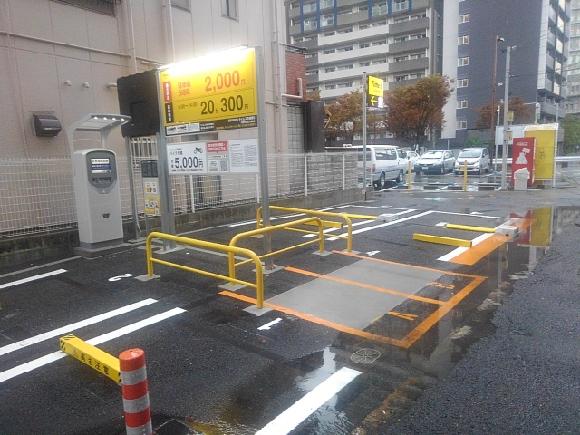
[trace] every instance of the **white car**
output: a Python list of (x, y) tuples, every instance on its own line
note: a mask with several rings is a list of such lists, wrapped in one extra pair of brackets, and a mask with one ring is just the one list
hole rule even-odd
[(459, 155), (454, 166), (454, 174), (459, 175), (463, 173), (465, 162), (467, 162), (467, 172), (475, 172), (481, 175), (483, 172), (490, 172), (491, 162), (487, 148), (468, 148), (460, 151)]
[(415, 172), (418, 173), (428, 174), (429, 173), (444, 174), (453, 170), (455, 161), (452, 152), (448, 150), (430, 150), (421, 155), (415, 164)]
[[(372, 180), (373, 187), (383, 187), (386, 180), (392, 180), (398, 182), (402, 181), (408, 162), (404, 152), (398, 147), (391, 145), (367, 145), (367, 180)], [(359, 152), (358, 161), (358, 165), (362, 174), (363, 159), (362, 146), (354, 146), (349, 149)]]

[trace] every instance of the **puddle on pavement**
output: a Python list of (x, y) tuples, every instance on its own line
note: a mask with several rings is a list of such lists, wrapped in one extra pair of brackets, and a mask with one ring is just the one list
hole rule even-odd
[(511, 241), (501, 246), (473, 267), (460, 270), (465, 273), (483, 275), (488, 278), (408, 350), (371, 342), (355, 336), (339, 333), (332, 345), (310, 355), (282, 364), (273, 363), (257, 377), (270, 380), (265, 387), (253, 382), (234, 394), (217, 422), (198, 422), (187, 419), (182, 420), (192, 433), (221, 434), (251, 434), (274, 418), (263, 410), (277, 401), (282, 412), (343, 366), (362, 372), (359, 376), (305, 420), (292, 434), (348, 434), (359, 435), (379, 433), (392, 421), (405, 413), (421, 395), (423, 391), (449, 372), (464, 355), (471, 345), (481, 338), (494, 333), (493, 315), (511, 293), (516, 282), (530, 276), (549, 248), (553, 237), (580, 219), (580, 208), (539, 208), (520, 214), (510, 214), (510, 218), (517, 217), (530, 220), (531, 226)]

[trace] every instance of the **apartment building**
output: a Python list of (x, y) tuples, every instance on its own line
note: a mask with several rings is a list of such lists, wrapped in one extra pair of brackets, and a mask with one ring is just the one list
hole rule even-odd
[[(294, 113), (294, 107), (289, 107), (283, 94), (299, 92), (291, 87), (297, 80), (286, 80), (285, 20), (283, 0), (1, 0), (0, 6), (0, 107), (3, 129), (0, 138), (1, 157), (67, 157), (76, 146), (67, 142), (66, 128), (87, 114), (93, 112), (118, 113), (116, 81), (119, 77), (155, 68), (160, 65), (242, 45), (264, 47), (266, 76), (265, 80), (267, 107), (268, 142), (273, 152), (303, 152), (303, 142), (300, 135), (292, 135), (299, 143), (288, 143), (288, 126), (296, 123), (288, 121), (288, 113)], [(32, 118), (35, 113), (51, 114), (60, 121), (63, 131), (54, 137), (37, 137), (32, 126)], [(116, 129), (109, 140), (110, 146), (124, 156), (125, 150), (120, 134)], [(217, 139), (230, 138), (234, 133), (257, 137), (255, 128), (242, 131), (211, 133)]]
[[(441, 137), (461, 145), (474, 135), (488, 142), (490, 127), (478, 126), (480, 108), (490, 103), (492, 99), (492, 86), (496, 86), (496, 102), (504, 97), (506, 46), (512, 46), (511, 60), (510, 97), (521, 97), (530, 107), (531, 116), (530, 122), (534, 122), (534, 111), (539, 122), (553, 122), (564, 115), (564, 107), (562, 103), (566, 97), (565, 80), (565, 68), (567, 57), (570, 14), (570, 0), (446, 0), (444, 13), (443, 72), (454, 81), (454, 91), (445, 109), (445, 125)], [(492, 84), (494, 58), (496, 47), (498, 51), (497, 82)], [(497, 41), (498, 35), (503, 41)]]
[(580, 0), (572, 0), (571, 2), (569, 42), (568, 60), (566, 70), (566, 88), (567, 92), (566, 105), (566, 113), (580, 115)]
[(442, 0), (291, 0), (286, 2), (288, 35), (290, 43), (306, 49), (307, 90), (311, 92), (318, 91), (322, 99), (330, 100), (360, 88), (363, 72), (380, 77), (386, 82), (386, 89), (414, 83), (418, 79), (431, 74), (441, 72)]

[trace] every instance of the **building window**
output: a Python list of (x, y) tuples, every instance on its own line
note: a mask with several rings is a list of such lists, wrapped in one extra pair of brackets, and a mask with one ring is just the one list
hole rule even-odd
[(324, 54), (330, 54), (335, 53), (335, 49), (325, 49), (324, 52)]
[(458, 79), (457, 82), (457, 88), (465, 88), (469, 86), (469, 79)]
[(119, 0), (61, 0), (62, 2), (78, 7), (100, 13), (110, 15), (114, 15), (115, 11), (115, 4), (119, 3)]
[(359, 48), (366, 48), (370, 47), (370, 44), (368, 43), (360, 43), (359, 46)]
[(326, 68), (325, 69), (325, 73), (329, 73), (334, 72), (336, 68), (334, 67), (328, 67)]
[(350, 70), (348, 69), (353, 69), (353, 65), (352, 64), (349, 64), (345, 65), (341, 65), (337, 66), (337, 70), (339, 71)]
[(238, 7), (237, 0), (222, 0), (222, 16), (223, 16), (236, 20), (238, 19)]
[(470, 41), (470, 39), (469, 35), (463, 35), (458, 37), (458, 45), (469, 45)]
[(336, 85), (334, 84), (325, 84), (324, 88), (327, 90), (335, 89), (336, 87)]
[(387, 60), (385, 59), (377, 59), (372, 61), (372, 64), (382, 64), (387, 63)]
[(364, 61), (366, 62), (361, 62), (360, 61), (359, 66), (363, 67), (368, 66), (370, 65), (370, 61)]
[(467, 120), (457, 120), (457, 130), (462, 130), (467, 129)]
[(372, 45), (374, 46), (383, 45), (384, 45), (388, 42), (385, 40), (378, 40), (380, 41), (376, 41), (372, 42)]
[(325, 31), (324, 36), (331, 36), (335, 35), (335, 32), (333, 31), (329, 31), (331, 32), (326, 32)]
[(345, 28), (338, 31), (339, 34), (344, 34), (353, 32), (353, 28), (351, 27), (347, 28)]
[(468, 100), (459, 100), (458, 103), (458, 109), (467, 109), (469, 107)]
[(324, 15), (321, 19), (321, 26), (329, 26), (334, 25), (334, 15), (332, 14), (328, 15)]
[(409, 38), (406, 34), (405, 36), (401, 36), (395, 37), (393, 39), (393, 43), (401, 43), (406, 42)]
[(402, 11), (407, 10), (409, 6), (407, 0), (394, 0), (393, 3), (393, 12), (398, 12)]
[(362, 24), (360, 25), (359, 26), (359, 30), (364, 30), (370, 27), (370, 25), (366, 24)]
[(334, 6), (334, 0), (321, 0), (320, 3), (320, 8), (323, 9), (329, 8)]
[(310, 2), (312, 3), (304, 3), (303, 8), (303, 12), (306, 13), (311, 13), (316, 11), (316, 3), (314, 2)]
[(470, 14), (461, 14), (459, 18), (459, 23), (468, 23), (470, 20)]
[(314, 18), (305, 18), (304, 21), (304, 30), (313, 30), (317, 29), (317, 20)]
[(408, 56), (406, 55), (402, 56), (399, 56), (394, 58), (394, 62), (396, 63), (403, 62), (408, 60)]
[(337, 49), (336, 51), (338, 52), (342, 52), (351, 51), (353, 50), (353, 46), (345, 46), (347, 47), (342, 47)]
[(407, 80), (408, 80), (409, 76), (405, 74), (406, 75), (396, 75), (394, 78), (395, 82), (401, 82)]
[(466, 66), (469, 65), (470, 61), (470, 57), (468, 56), (466, 57), (459, 57), (458, 60), (458, 67)]
[(395, 18), (393, 22), (396, 24), (405, 22), (409, 21), (410, 17), (408, 16), (402, 16), (404, 17), (396, 18)]
[(341, 82), (337, 84), (338, 88), (343, 88), (352, 87), (352, 82)]

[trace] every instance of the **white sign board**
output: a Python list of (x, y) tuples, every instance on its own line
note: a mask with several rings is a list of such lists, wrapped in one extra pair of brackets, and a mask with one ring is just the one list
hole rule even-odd
[(207, 153), (206, 142), (185, 142), (177, 144), (168, 144), (167, 147), (169, 167), (169, 174), (200, 174), (207, 173)]
[(169, 168), (170, 175), (192, 175), (238, 173), (255, 173), (259, 172), (258, 161), (258, 145), (256, 139), (246, 139), (242, 140), (230, 140), (212, 141), (186, 142), (167, 145)]

